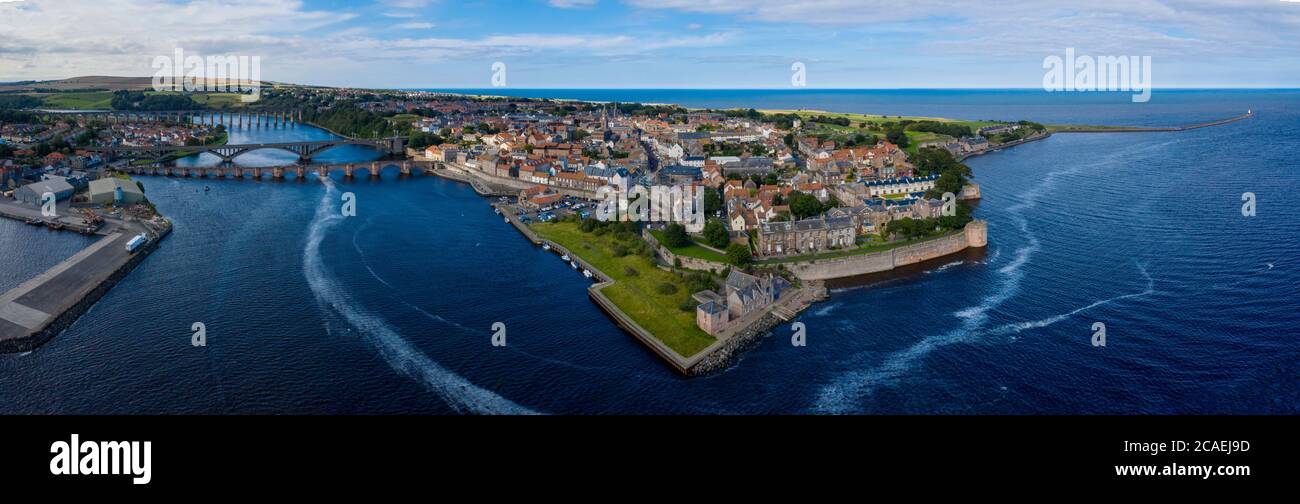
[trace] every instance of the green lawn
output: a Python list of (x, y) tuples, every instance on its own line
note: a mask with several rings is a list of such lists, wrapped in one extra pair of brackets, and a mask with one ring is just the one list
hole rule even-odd
[(111, 102), (114, 95), (110, 92), (72, 92), (68, 93), (56, 93), (43, 96), (44, 106), (55, 109), (81, 110), (98, 109), (111, 109)]
[(248, 105), (242, 101), (242, 94), (236, 93), (218, 93), (198, 93), (190, 95), (191, 99), (198, 104), (207, 106), (213, 108), (240, 108)]
[(693, 241), (692, 243), (684, 247), (669, 247), (666, 243), (663, 230), (654, 230), (650, 232), (658, 242), (663, 245), (676, 255), (706, 260), (724, 263), (728, 262), (726, 256), (708, 248), (704, 247)]
[[(683, 281), (674, 274), (660, 269), (649, 259), (633, 254), (617, 258), (612, 251), (613, 246), (619, 243), (610, 232), (602, 236), (582, 232), (576, 223), (570, 222), (531, 223), (531, 228), (540, 236), (563, 246), (600, 270), (615, 281), (601, 292), (638, 324), (683, 357), (690, 357), (714, 343), (715, 339), (698, 328), (695, 319), (695, 311), (681, 311), (678, 306), (692, 295)], [(659, 294), (655, 288), (664, 282), (677, 285), (678, 292), (671, 295)], [(640, 272), (635, 276), (627, 275), (624, 267), (631, 267)]]
[(890, 122), (898, 122), (903, 120), (920, 121), (932, 121), (950, 123), (955, 123), (968, 126), (973, 130), (1000, 123), (989, 121), (977, 121), (915, 116), (892, 116), (865, 114), (841, 113), (810, 110), (759, 110), (764, 113), (796, 114), (802, 117), (809, 118), (816, 116), (822, 116), (834, 118), (848, 118), (852, 123), (871, 124), (880, 124)]

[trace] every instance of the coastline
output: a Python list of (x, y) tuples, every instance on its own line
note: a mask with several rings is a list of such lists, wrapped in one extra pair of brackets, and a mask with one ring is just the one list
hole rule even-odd
[[(164, 238), (170, 235), (174, 226), (168, 221), (147, 243), (120, 263), (113, 267), (108, 275), (98, 278), (79, 278), (72, 281), (64, 281), (59, 277), (79, 275), (74, 269), (84, 263), (93, 263), (98, 255), (111, 255), (113, 247), (128, 239), (128, 235), (117, 233), (110, 234), (83, 251), (0, 296), (0, 311), (12, 313), (15, 306), (21, 306), (16, 301), (25, 297), (56, 298), (52, 301), (59, 307), (56, 314), (36, 324), (19, 336), (8, 330), (0, 340), (0, 353), (14, 353), (31, 351), (45, 344), (74, 323), (157, 249)], [(55, 283), (55, 293), (32, 293), (43, 288)]]

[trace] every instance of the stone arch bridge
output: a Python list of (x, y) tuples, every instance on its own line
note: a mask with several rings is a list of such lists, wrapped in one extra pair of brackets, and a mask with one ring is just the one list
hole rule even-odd
[(257, 167), (223, 165), (200, 167), (188, 167), (157, 165), (130, 166), (124, 170), (134, 175), (155, 175), (166, 176), (222, 179), (226, 178), (259, 180), (268, 176), (272, 179), (284, 179), (290, 176), (303, 181), (312, 172), (322, 179), (328, 177), (331, 172), (342, 172), (346, 178), (352, 178), (360, 172), (365, 172), (370, 178), (378, 178), (384, 169), (396, 168), (401, 175), (413, 175), (425, 172), (434, 168), (433, 163), (416, 161), (376, 161), (367, 163), (328, 164)]
[(120, 155), (128, 155), (132, 157), (147, 157), (158, 159), (170, 154), (206, 152), (219, 156), (223, 163), (231, 163), (236, 158), (244, 154), (258, 150), (269, 149), (283, 150), (297, 155), (299, 164), (309, 164), (316, 155), (332, 148), (344, 145), (359, 145), (369, 147), (391, 155), (404, 154), (404, 142), (400, 137), (374, 140), (360, 139), (342, 139), (277, 143), (241, 144), (234, 144), (203, 146), (174, 146), (168, 145), (146, 146), (125, 146), (121, 145), (85, 147), (87, 151), (104, 153), (112, 157)]

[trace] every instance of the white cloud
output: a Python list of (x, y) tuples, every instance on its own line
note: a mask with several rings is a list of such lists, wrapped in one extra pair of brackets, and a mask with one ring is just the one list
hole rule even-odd
[(1003, 51), (1018, 53), (1039, 53), (1068, 46), (1094, 45), (1117, 54), (1149, 53), (1188, 54), (1253, 54), (1263, 50), (1294, 50), (1300, 47), (1300, 38), (1294, 36), (1300, 29), (1300, 11), (1283, 2), (1228, 0), (1001, 0), (991, 3), (932, 0), (808, 0), (796, 2), (785, 0), (627, 0), (627, 4), (646, 9), (668, 9), (704, 14), (736, 16), (744, 20), (788, 24), (839, 26), (869, 32), (885, 25), (896, 26), (901, 23), (921, 24), (930, 37), (951, 41), (941, 45), (944, 50), (993, 54)]
[[(340, 68), (360, 69), (379, 59), (417, 65), (453, 61), (474, 61), (522, 55), (540, 56), (560, 60), (586, 57), (613, 58), (633, 56), (669, 48), (719, 45), (730, 41), (730, 34), (716, 33), (685, 37), (659, 35), (541, 34), (519, 33), (465, 38), (409, 37), (390, 39), (375, 38), (367, 29), (349, 25), (355, 15), (341, 12), (308, 10), (300, 0), (192, 0), (178, 5), (166, 0), (29, 0), (20, 7), (0, 6), (0, 73), (7, 80), (64, 78), (85, 75), (153, 75), (151, 63), (155, 56), (170, 56), (178, 46), (191, 55), (229, 54), (261, 57), (263, 79), (275, 81), (313, 82), (329, 78)], [(413, 21), (394, 25), (403, 30), (429, 30), (433, 23)], [(407, 6), (422, 2), (390, 2)]]

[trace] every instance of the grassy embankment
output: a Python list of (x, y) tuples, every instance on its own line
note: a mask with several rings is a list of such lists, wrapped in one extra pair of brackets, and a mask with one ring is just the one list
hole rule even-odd
[[(614, 283), (600, 291), (633, 320), (683, 357), (690, 357), (714, 343), (715, 339), (697, 327), (694, 310), (684, 311), (679, 308), (692, 294), (684, 281), (674, 273), (659, 269), (651, 259), (631, 253), (618, 258), (614, 251), (616, 246), (626, 246), (628, 241), (619, 241), (612, 232), (598, 236), (594, 233), (584, 233), (574, 222), (559, 221), (547, 223), (536, 223), (529, 226), (540, 236), (561, 245), (613, 279)], [(670, 294), (661, 294), (659, 286), (666, 283), (674, 285), (677, 292)], [(638, 236), (630, 240), (641, 240)], [(637, 274), (629, 274), (633, 269)]]
[(683, 247), (668, 247), (663, 230), (654, 230), (650, 232), (660, 244), (667, 248), (675, 255), (700, 259), (723, 263), (728, 263), (727, 259), (725, 255), (700, 245), (692, 239), (691, 244)]

